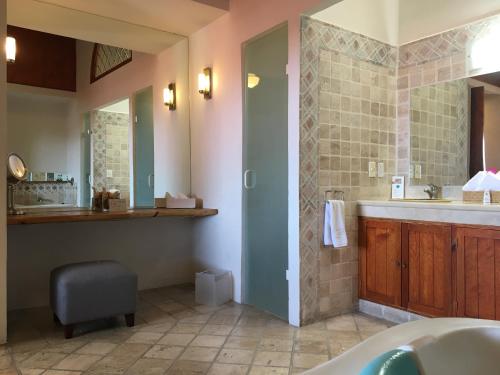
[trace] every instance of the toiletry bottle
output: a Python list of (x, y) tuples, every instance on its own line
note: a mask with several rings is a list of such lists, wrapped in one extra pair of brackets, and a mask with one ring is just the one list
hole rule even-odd
[(484, 193), (483, 200), (483, 204), (491, 204), (491, 194), (489, 190), (485, 190)]

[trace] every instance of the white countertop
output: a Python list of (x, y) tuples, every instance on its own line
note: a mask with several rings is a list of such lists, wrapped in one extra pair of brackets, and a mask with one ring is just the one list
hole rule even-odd
[(486, 205), (475, 203), (465, 203), (461, 201), (451, 202), (438, 202), (434, 203), (424, 201), (420, 202), (404, 201), (380, 200), (360, 200), (358, 203), (358, 216), (404, 220), (411, 220), (441, 222), (464, 224), (487, 225), (500, 226), (500, 204), (494, 204)]

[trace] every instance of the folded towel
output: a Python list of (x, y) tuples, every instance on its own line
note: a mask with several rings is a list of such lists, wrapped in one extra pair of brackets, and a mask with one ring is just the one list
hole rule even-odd
[(325, 206), (324, 235), (324, 244), (327, 246), (332, 244), (335, 248), (344, 247), (348, 244), (345, 226), (345, 208), (344, 201), (338, 200), (328, 200)]

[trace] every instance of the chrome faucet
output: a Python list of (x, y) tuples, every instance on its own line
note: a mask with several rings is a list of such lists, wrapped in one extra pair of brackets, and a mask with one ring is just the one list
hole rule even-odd
[(424, 192), (428, 194), (430, 200), (431, 199), (436, 199), (438, 198), (438, 194), (441, 188), (433, 184), (429, 184), (427, 189), (424, 190)]

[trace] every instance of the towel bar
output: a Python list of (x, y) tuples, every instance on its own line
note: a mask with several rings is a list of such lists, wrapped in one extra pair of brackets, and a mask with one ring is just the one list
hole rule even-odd
[(343, 201), (345, 200), (345, 195), (344, 191), (338, 190), (326, 190), (324, 194), (324, 200), (327, 201), (328, 201), (328, 196), (330, 193), (335, 200), (335, 196), (340, 197), (336, 199), (339, 199)]

